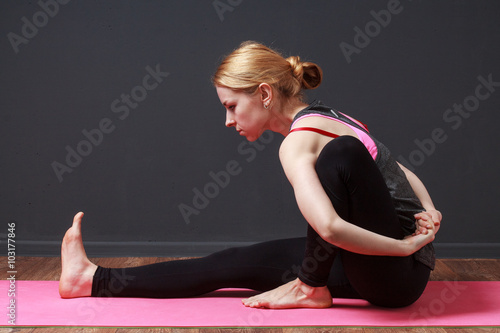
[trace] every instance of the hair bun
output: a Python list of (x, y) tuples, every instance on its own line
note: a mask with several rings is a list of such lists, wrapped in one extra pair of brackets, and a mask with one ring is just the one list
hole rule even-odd
[(314, 89), (318, 87), (321, 83), (322, 79), (322, 71), (320, 67), (314, 63), (308, 62), (302, 62), (299, 56), (291, 56), (286, 59), (290, 64), (293, 76), (299, 81), (303, 89)]
[(301, 78), (302, 80), (303, 72), (303, 64), (299, 56), (291, 56), (286, 59), (289, 63), (291, 67), (294, 78), (295, 77), (300, 80)]

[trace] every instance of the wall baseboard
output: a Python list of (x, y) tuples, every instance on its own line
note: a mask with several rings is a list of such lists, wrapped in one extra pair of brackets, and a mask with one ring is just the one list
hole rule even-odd
[[(232, 247), (255, 244), (255, 242), (86, 242), (84, 243), (88, 257), (189, 257), (204, 256), (217, 251)], [(500, 258), (500, 243), (434, 243), (436, 253), (438, 258)], [(16, 256), (31, 256), (52, 257), (60, 255), (60, 251), (61, 243), (54, 241), (16, 241)], [(2, 239), (1, 244), (6, 242)]]

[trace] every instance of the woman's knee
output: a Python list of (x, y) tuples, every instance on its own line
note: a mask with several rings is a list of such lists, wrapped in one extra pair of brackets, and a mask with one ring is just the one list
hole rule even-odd
[(359, 164), (370, 161), (371, 157), (363, 143), (358, 139), (352, 136), (344, 135), (346, 136), (341, 136), (327, 143), (321, 152), (316, 162), (316, 171), (320, 179), (332, 177), (337, 171), (348, 170), (355, 166), (359, 166)]

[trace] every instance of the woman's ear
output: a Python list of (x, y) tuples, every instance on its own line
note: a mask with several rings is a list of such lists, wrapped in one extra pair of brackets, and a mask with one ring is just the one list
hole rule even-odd
[(268, 105), (270, 104), (273, 98), (273, 92), (272, 88), (269, 84), (265, 83), (261, 83), (259, 86), (258, 91), (261, 96), (261, 100), (263, 104)]

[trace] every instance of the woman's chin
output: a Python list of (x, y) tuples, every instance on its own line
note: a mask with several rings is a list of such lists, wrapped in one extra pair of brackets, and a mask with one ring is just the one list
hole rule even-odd
[(252, 142), (256, 141), (259, 138), (242, 131), (239, 132), (240, 136), (244, 136), (247, 140), (247, 141)]
[(254, 136), (249, 136), (245, 135), (245, 136), (247, 140), (247, 141), (252, 142), (254, 142), (259, 138)]

